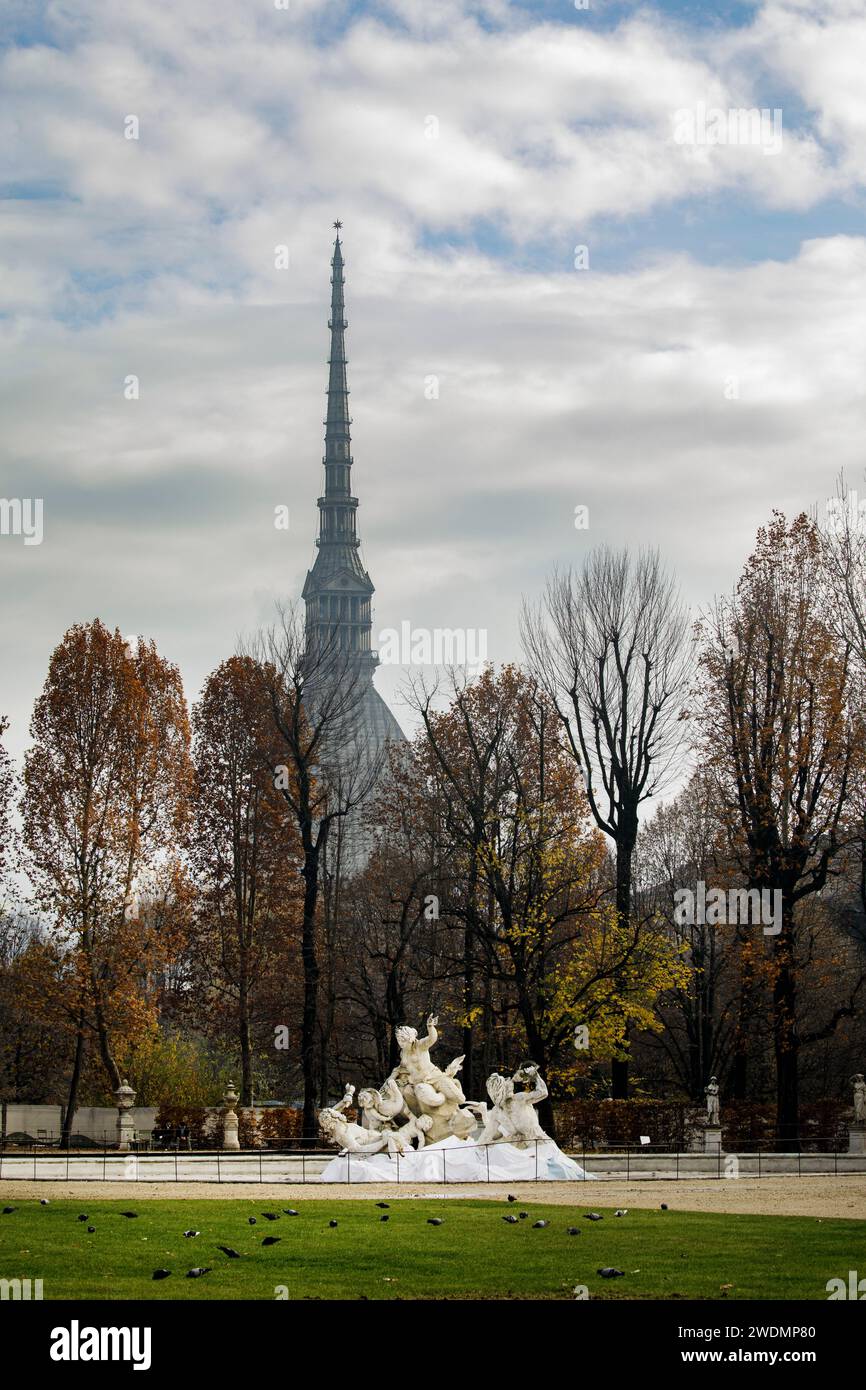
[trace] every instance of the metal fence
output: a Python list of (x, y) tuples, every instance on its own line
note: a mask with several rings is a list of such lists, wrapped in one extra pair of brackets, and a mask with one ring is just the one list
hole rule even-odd
[[(114, 1144), (84, 1151), (50, 1150), (36, 1145), (30, 1150), (0, 1150), (0, 1180), (111, 1182), (320, 1183), (321, 1171), (336, 1155), (335, 1149), (323, 1150), (319, 1140), (293, 1140), (291, 1148), (243, 1150), (238, 1152), (203, 1149), (120, 1153)], [(674, 1181), (791, 1176), (841, 1176), (866, 1173), (866, 1155), (847, 1154), (835, 1140), (827, 1139), (827, 1149), (821, 1153), (752, 1151), (705, 1153), (666, 1150), (659, 1146), (618, 1146), (603, 1151), (570, 1149), (569, 1154), (583, 1169), (583, 1181)], [(522, 1150), (525, 1161), (521, 1169), (504, 1175), (497, 1169), (496, 1150), (504, 1141), (474, 1147), (485, 1155), (474, 1173), (467, 1177), (464, 1149), (432, 1150), (425, 1156), (432, 1160), (427, 1175), (419, 1179), (416, 1160), (393, 1155), (393, 1182), (458, 1184), (539, 1182), (549, 1180), (546, 1154), (540, 1152), (549, 1141), (538, 1141)], [(363, 1155), (346, 1154), (346, 1183), (362, 1183), (369, 1168)]]

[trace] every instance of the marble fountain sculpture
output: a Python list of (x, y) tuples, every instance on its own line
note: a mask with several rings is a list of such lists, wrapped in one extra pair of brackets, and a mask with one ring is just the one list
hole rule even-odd
[[(427, 1035), (419, 1038), (417, 1030), (404, 1025), (396, 1030), (401, 1060), (380, 1088), (364, 1088), (357, 1093), (349, 1084), (340, 1102), (319, 1112), (321, 1134), (341, 1149), (319, 1176), (322, 1182), (371, 1182), (581, 1180), (592, 1177), (558, 1148), (541, 1127), (534, 1108), (547, 1097), (548, 1089), (535, 1064), (527, 1063), (510, 1077), (494, 1073), (485, 1083), (490, 1103), (467, 1101), (458, 1077), (464, 1058), (457, 1057), (442, 1071), (429, 1055), (438, 1040), (436, 1016), (427, 1018)], [(356, 1106), (361, 1116), (361, 1124), (351, 1121), (346, 1111)]]

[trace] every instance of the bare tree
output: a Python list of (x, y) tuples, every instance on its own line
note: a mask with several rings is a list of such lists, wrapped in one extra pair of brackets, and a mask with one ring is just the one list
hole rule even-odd
[[(260, 751), (295, 822), (301, 839), (303, 892), (301, 945), (303, 980), (301, 1055), (304, 1090), (303, 1136), (315, 1137), (319, 1049), (318, 1043), (320, 966), (317, 947), (317, 921), (325, 851), (334, 823), (349, 816), (366, 801), (378, 779), (382, 762), (365, 736), (364, 705), (368, 676), (352, 652), (340, 651), (335, 642), (315, 643), (308, 641), (303, 617), (295, 604), (278, 608), (278, 622), (256, 639), (252, 650), (271, 712), (275, 741)], [(360, 855), (356, 842), (341, 852)]]
[[(624, 931), (631, 915), (633, 863), (641, 803), (662, 791), (673, 775), (682, 740), (680, 699), (687, 687), (689, 665), (686, 638), (688, 618), (675, 582), (654, 550), (643, 550), (636, 556), (602, 546), (589, 554), (581, 572), (554, 572), (537, 607), (524, 604), (521, 626), (524, 649), (537, 678), (554, 701), (574, 759), (582, 771), (589, 805), (598, 827), (614, 842), (616, 863), (615, 912)], [(628, 1063), (626, 1051), (612, 1062), (612, 1097), (625, 1099), (628, 1089)]]

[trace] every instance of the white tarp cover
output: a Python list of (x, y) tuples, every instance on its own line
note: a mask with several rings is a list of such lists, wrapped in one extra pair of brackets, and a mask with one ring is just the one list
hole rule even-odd
[(588, 1173), (559, 1149), (553, 1140), (539, 1141), (520, 1148), (505, 1141), (479, 1147), (473, 1139), (449, 1138), (404, 1155), (344, 1153), (334, 1158), (321, 1173), (319, 1181), (332, 1183), (461, 1182), (493, 1181), (512, 1182), (537, 1180), (552, 1181), (596, 1180), (594, 1175)]

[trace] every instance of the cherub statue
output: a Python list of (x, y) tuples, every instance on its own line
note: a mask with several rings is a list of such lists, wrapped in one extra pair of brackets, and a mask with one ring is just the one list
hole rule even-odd
[(396, 1035), (400, 1050), (400, 1061), (389, 1079), (403, 1096), (409, 1113), (416, 1116), (429, 1116), (433, 1122), (426, 1134), (426, 1143), (432, 1144), (450, 1136), (467, 1137), (475, 1127), (475, 1118), (467, 1112), (461, 1112), (460, 1107), (467, 1103), (457, 1075), (464, 1060), (462, 1056), (454, 1059), (443, 1072), (430, 1058), (430, 1050), (438, 1040), (437, 1017), (432, 1014), (427, 1017), (427, 1035), (419, 1039), (416, 1029), (403, 1025), (397, 1029)]
[(400, 1062), (392, 1075), (397, 1081), (404, 1080), (411, 1086), (424, 1081), (439, 1072), (430, 1057), (430, 1051), (439, 1039), (436, 1029), (438, 1017), (432, 1014), (426, 1020), (428, 1032), (425, 1037), (419, 1038), (416, 1029), (406, 1025), (402, 1025), (396, 1029), (396, 1037), (400, 1050)]
[(345, 1112), (353, 1103), (355, 1087), (347, 1084), (342, 1100), (334, 1106), (321, 1109), (319, 1113), (319, 1124), (322, 1134), (340, 1147), (341, 1155), (347, 1152), (366, 1153), (378, 1153), (387, 1146), (387, 1134), (370, 1131), (348, 1119)]
[(390, 1077), (380, 1089), (366, 1088), (358, 1092), (357, 1100), (358, 1106), (362, 1113), (362, 1124), (364, 1128), (379, 1133), (385, 1130), (394, 1130), (396, 1118), (402, 1115), (408, 1116), (409, 1112), (404, 1099), (395, 1082)]
[[(491, 1109), (482, 1103), (476, 1107), (481, 1114), (482, 1128), (478, 1144), (490, 1143), (500, 1139), (519, 1145), (548, 1137), (539, 1124), (534, 1107), (547, 1097), (548, 1089), (535, 1064), (527, 1063), (510, 1078), (494, 1072), (486, 1083), (488, 1095), (493, 1104)], [(526, 1089), (515, 1092), (515, 1082), (524, 1085)]]

